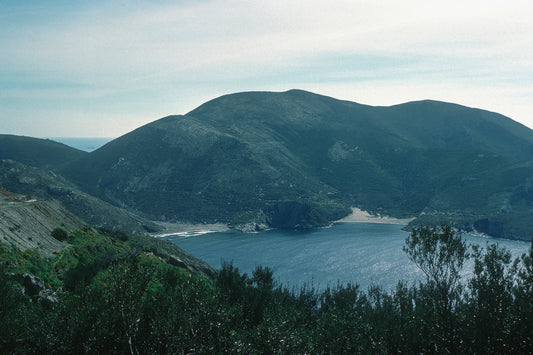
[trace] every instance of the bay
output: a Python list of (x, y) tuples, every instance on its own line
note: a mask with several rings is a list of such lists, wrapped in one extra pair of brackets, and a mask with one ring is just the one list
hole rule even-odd
[[(402, 225), (362, 223), (338, 223), (330, 227), (303, 232), (273, 230), (256, 233), (242, 233), (233, 231), (206, 233), (199, 231), (183, 233), (165, 238), (216, 268), (220, 268), (224, 261), (231, 262), (243, 272), (250, 274), (258, 266), (268, 266), (274, 270), (274, 276), (278, 283), (290, 288), (294, 287), (298, 289), (306, 284), (320, 290), (338, 284), (357, 283), (364, 290), (373, 285), (378, 285), (387, 290), (393, 289), (400, 280), (410, 283), (422, 280), (424, 276), (402, 250), (408, 233), (401, 230)], [(488, 243), (496, 243), (510, 250), (515, 257), (527, 252), (530, 242), (489, 238), (466, 234), (462, 236), (469, 243), (484, 246)], [(464, 276), (471, 274), (472, 263), (465, 268)]]

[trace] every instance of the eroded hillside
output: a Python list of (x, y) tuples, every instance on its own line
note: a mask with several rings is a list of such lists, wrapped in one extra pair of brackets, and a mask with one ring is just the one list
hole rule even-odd
[(68, 244), (55, 238), (50, 234), (54, 229), (61, 228), (71, 232), (84, 227), (85, 223), (62, 206), (62, 204), (55, 200), (42, 200), (33, 198), (29, 196), (20, 195), (9, 192), (5, 190), (0, 190), (0, 235), (3, 240), (1, 242), (12, 245), (21, 250), (30, 249), (37, 249), (45, 256), (51, 256), (54, 252), (58, 252)]

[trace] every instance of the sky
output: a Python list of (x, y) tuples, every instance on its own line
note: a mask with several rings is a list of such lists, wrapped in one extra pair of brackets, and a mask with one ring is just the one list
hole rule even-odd
[(370, 105), (386, 106), (423, 99), (441, 100), (497, 112), (533, 128), (533, 1), (419, 0), (283, 1), (275, 0), (77, 1), (34, 1), (0, 0), (0, 133), (42, 137), (116, 137), (164, 116), (186, 113), (207, 101), (222, 95), (244, 91), (284, 91), (295, 88)]

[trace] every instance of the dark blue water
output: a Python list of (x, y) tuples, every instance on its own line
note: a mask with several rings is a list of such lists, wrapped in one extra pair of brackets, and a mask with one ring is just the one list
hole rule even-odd
[[(197, 235), (186, 233), (166, 238), (216, 268), (220, 268), (222, 261), (230, 261), (242, 271), (249, 273), (258, 265), (267, 266), (273, 269), (276, 280), (286, 286), (298, 288), (305, 284), (312, 285), (320, 289), (330, 286), (334, 286), (339, 282), (345, 284), (350, 282), (359, 284), (365, 291), (372, 284), (379, 285), (389, 290), (394, 288), (399, 280), (412, 282), (423, 278), (423, 274), (411, 263), (402, 249), (408, 233), (401, 230), (402, 226), (383, 224), (351, 223), (339, 223), (331, 227), (305, 232), (291, 232), (274, 230), (257, 233), (221, 232)], [(527, 251), (530, 243), (520, 241), (500, 240), (476, 236), (464, 235), (468, 243), (485, 246), (486, 242), (498, 242), (500, 246), (504, 246), (517, 256)]]
[(112, 140), (114, 138), (90, 138), (84, 137), (80, 138), (64, 137), (55, 137), (50, 139), (67, 145), (77, 149), (89, 152), (93, 151), (97, 149)]

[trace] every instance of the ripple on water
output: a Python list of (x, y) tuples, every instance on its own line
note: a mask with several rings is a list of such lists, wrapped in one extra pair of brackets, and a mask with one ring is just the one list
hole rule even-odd
[[(208, 231), (187, 232), (183, 234), (171, 236), (166, 238), (196, 256), (218, 269), (223, 261), (230, 261), (243, 272), (251, 273), (258, 265), (272, 267), (275, 278), (285, 286), (298, 288), (305, 284), (311, 284), (321, 289), (341, 283), (358, 283), (365, 291), (371, 284), (379, 285), (386, 289), (393, 289), (400, 280), (411, 282), (422, 279), (423, 275), (409, 260), (402, 249), (408, 233), (401, 230), (402, 225), (394, 225), (358, 223), (340, 223), (328, 228), (323, 228), (307, 232), (292, 232), (271, 230), (252, 234), (241, 233), (229, 231), (212, 233)], [(511, 250), (514, 256), (528, 251), (529, 243), (520, 241), (502, 240), (465, 235), (468, 243), (484, 245), (488, 242), (495, 242)]]

